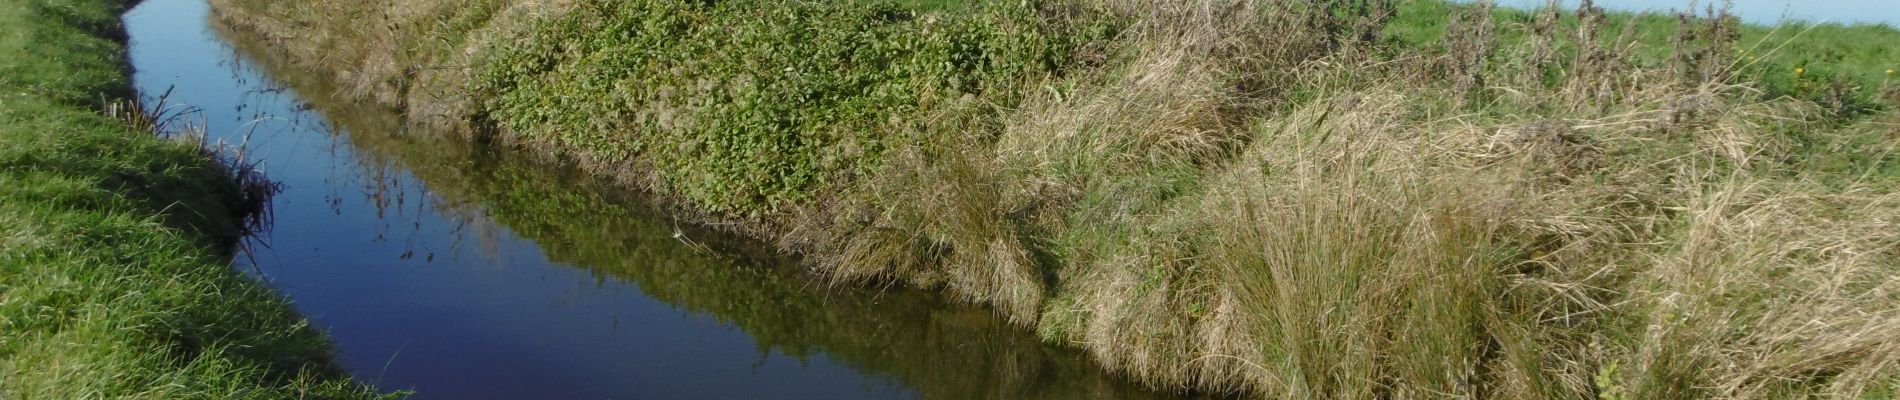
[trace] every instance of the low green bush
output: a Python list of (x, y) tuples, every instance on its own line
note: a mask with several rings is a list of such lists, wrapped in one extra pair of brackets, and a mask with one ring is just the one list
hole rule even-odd
[(717, 211), (754, 214), (808, 198), (823, 184), (870, 171), (894, 141), (928, 139), (904, 137), (937, 114), (960, 108), (1003, 109), (1018, 102), (1027, 85), (1078, 66), (1077, 55), (1117, 31), (1107, 18), (1053, 19), (1052, 11), (990, 1), (952, 13), (922, 11), (890, 2), (641, 1), (625, 2), (592, 1), (581, 6), (587, 10), (544, 21), (489, 60), (476, 86), (502, 129), (554, 145), (590, 162), (617, 164), (632, 159), (655, 166), (671, 191)]

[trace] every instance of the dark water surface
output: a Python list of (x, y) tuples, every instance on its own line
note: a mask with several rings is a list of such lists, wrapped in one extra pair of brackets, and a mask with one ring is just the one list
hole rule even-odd
[(457, 141), (405, 130), (395, 114), (336, 99), (321, 79), (274, 64), (272, 50), (209, 24), (204, 0), (148, 0), (126, 16), (137, 86), (150, 97), (175, 87), (170, 103), (199, 107), (212, 139), (246, 143), (247, 154), (286, 189), (275, 200), (275, 224), (239, 267), (270, 283), (334, 339), (341, 363), (359, 380), (391, 390), (415, 389), (420, 399), (534, 398), (625, 399), (857, 398), (1138, 399), (1163, 397), (1102, 373), (1077, 351), (1047, 346), (981, 308), (954, 305), (937, 295), (918, 291), (825, 288), (782, 261), (712, 250), (745, 248), (655, 214), (637, 200), (584, 178)]

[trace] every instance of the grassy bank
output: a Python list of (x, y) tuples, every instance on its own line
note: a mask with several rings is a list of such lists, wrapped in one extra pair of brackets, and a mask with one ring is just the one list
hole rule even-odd
[(1048, 340), (1085, 348), (1101, 365), (1158, 387), (1240, 392), (1281, 398), (1891, 398), (1900, 383), (1900, 207), (1892, 69), (1900, 65), (1900, 31), (1877, 26), (1750, 26), (1720, 13), (1647, 16), (1580, 10), (1513, 11), (1435, 2), (1299, 2), (1088, 0), (1025, 2), (538, 1), (412, 2), (394, 5), (216, 0), (220, 19), (273, 39), (292, 60), (345, 82), (342, 93), (404, 109), (415, 123), (448, 127), (468, 138), (524, 148), (668, 198), (680, 211), (774, 241), (835, 282), (904, 282), (984, 304)]
[(267, 289), (229, 269), (232, 247), (263, 200), (255, 175), (240, 174), (192, 142), (161, 138), (165, 123), (139, 112), (133, 97), (118, 16), (127, 4), (104, 0), (0, 0), (0, 346), (0, 399), (124, 398), (362, 398), (372, 393), (350, 382), (331, 366), (325, 339)]

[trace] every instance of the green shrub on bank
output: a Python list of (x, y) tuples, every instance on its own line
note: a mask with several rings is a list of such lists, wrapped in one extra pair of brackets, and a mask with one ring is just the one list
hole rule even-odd
[(868, 173), (894, 141), (929, 139), (905, 137), (943, 111), (960, 108), (1008, 109), (1043, 78), (1076, 67), (1081, 48), (1115, 33), (1104, 20), (1084, 18), (1056, 21), (1032, 8), (989, 1), (950, 13), (916, 11), (901, 5), (881, 2), (649, 1), (592, 1), (578, 6), (587, 9), (542, 22), (494, 55), (477, 85), (477, 98), (487, 98), (500, 127), (597, 164), (622, 164), (634, 159), (659, 171), (671, 191), (717, 211), (755, 214), (810, 197), (810, 191), (845, 175)]

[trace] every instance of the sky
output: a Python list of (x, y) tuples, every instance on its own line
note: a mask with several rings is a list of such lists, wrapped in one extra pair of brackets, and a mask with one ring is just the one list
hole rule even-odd
[[(1819, 22), (1860, 23), (1885, 23), (1900, 27), (1900, 0), (1734, 0), (1734, 12), (1748, 22), (1761, 23), (1773, 23), (1788, 19), (1795, 19)], [(1596, 0), (1597, 5), (1613, 10), (1666, 12), (1681, 9), (1688, 5), (1688, 0)], [(1498, 5), (1517, 7), (1531, 7), (1543, 5), (1546, 0), (1495, 0)], [(1561, 0), (1566, 7), (1574, 7), (1579, 0)], [(1699, 8), (1712, 2), (1703, 0)]]

